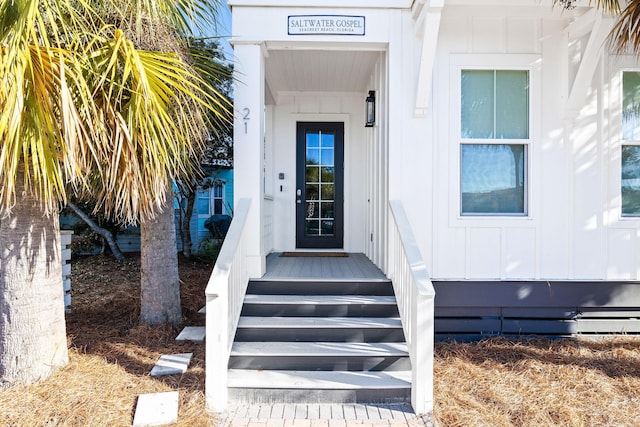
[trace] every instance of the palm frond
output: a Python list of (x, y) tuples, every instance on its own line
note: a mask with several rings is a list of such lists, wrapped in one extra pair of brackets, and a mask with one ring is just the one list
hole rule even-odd
[[(53, 213), (60, 202), (66, 200), (65, 184), (70, 183), (76, 186), (83, 181), (84, 171), (93, 161), (89, 159), (95, 153), (86, 149), (87, 127), (86, 121), (90, 119), (91, 112), (89, 92), (83, 82), (82, 72), (73, 66), (72, 52), (64, 48), (62, 42), (70, 37), (66, 32), (66, 19), (78, 15), (72, 10), (75, 4), (63, 0), (57, 1), (17, 0), (3, 3), (0, 44), (2, 59), (0, 69), (0, 173), (0, 210), (7, 213), (16, 201), (16, 181), (21, 178), (40, 201), (46, 213)], [(51, 19), (54, 9), (59, 12), (65, 8), (64, 19)], [(18, 173), (17, 165), (21, 163), (25, 165), (24, 173)]]
[(225, 101), (214, 97), (207, 89), (209, 85), (195, 73), (190, 70), (177, 54), (164, 52), (154, 52), (137, 49), (121, 30), (113, 29), (112, 39), (104, 39), (91, 45), (92, 51), (86, 55), (93, 67), (92, 73), (96, 80), (94, 97), (98, 102), (106, 123), (110, 130), (110, 139), (102, 151), (109, 153), (100, 166), (105, 172), (101, 182), (96, 183), (97, 206), (122, 222), (134, 222), (141, 218), (153, 216), (159, 207), (158, 202), (164, 202), (166, 185), (170, 180), (194, 175), (194, 158), (198, 158), (207, 130), (207, 111), (220, 112), (220, 107)]
[(205, 33), (214, 31), (218, 24), (217, 18), (223, 5), (222, 0), (132, 0), (127, 2), (120, 0), (112, 0), (108, 3), (111, 9), (117, 10), (123, 21), (132, 24), (135, 34), (140, 35), (147, 34), (149, 23), (163, 22), (182, 36), (190, 35), (196, 32)]
[(615, 52), (620, 53), (633, 52), (636, 56), (640, 56), (640, 0), (629, 0), (621, 14), (619, 16), (609, 36), (610, 43)]

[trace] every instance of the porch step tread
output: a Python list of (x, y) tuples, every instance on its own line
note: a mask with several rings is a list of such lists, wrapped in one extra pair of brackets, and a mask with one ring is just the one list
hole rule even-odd
[(306, 356), (329, 357), (356, 357), (360, 356), (364, 357), (377, 356), (408, 356), (408, 352), (406, 343), (393, 342), (384, 343), (332, 342), (234, 342), (231, 352), (231, 356), (260, 356), (267, 357), (280, 356), (287, 357)]
[(396, 299), (394, 296), (358, 295), (274, 295), (252, 294), (246, 294), (244, 301), (245, 304), (264, 304), (295, 305), (306, 304), (313, 305), (396, 305)]
[(289, 389), (334, 390), (382, 389), (405, 389), (411, 387), (411, 371), (301, 371), (228, 369), (228, 387), (233, 388)]
[(271, 275), (273, 276), (267, 276), (260, 278), (252, 278), (248, 281), (251, 283), (297, 283), (306, 284), (327, 283), (370, 284), (376, 284), (381, 283), (390, 284), (392, 283), (391, 279), (384, 277), (340, 277), (336, 278), (324, 277), (292, 277)]
[(318, 328), (334, 328), (345, 329), (350, 328), (369, 329), (392, 328), (398, 328), (402, 327), (400, 318), (394, 317), (288, 317), (270, 317), (248, 316), (241, 316), (238, 324), (238, 328), (293, 328), (299, 329)]

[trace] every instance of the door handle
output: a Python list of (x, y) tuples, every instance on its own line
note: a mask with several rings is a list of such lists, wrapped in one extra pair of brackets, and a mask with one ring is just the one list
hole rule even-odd
[(302, 203), (300, 198), (302, 193), (300, 188), (296, 190), (297, 199), (297, 203), (300, 204)]

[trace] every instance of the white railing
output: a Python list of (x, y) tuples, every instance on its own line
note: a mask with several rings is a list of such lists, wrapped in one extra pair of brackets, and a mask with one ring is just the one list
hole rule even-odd
[(431, 413), (433, 409), (433, 362), (434, 340), (434, 306), (435, 292), (402, 204), (400, 201), (394, 200), (389, 202), (391, 212), (390, 217), (388, 252), (388, 274), (393, 283), (394, 290), (410, 355), (412, 367), (412, 382), (411, 401), (414, 411), (419, 414)]
[(205, 360), (206, 372), (205, 389), (207, 410), (213, 412), (221, 412), (225, 410), (228, 398), (227, 394), (228, 360), (236, 331), (244, 298), (248, 284), (248, 270), (243, 263), (246, 254), (247, 240), (251, 238), (246, 230), (245, 224), (251, 203), (251, 199), (240, 199), (235, 209), (234, 216), (225, 238), (205, 291), (206, 297), (206, 351)]

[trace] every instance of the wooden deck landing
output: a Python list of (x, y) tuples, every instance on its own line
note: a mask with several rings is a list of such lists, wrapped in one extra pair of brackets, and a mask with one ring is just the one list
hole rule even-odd
[(292, 279), (311, 280), (315, 279), (334, 280), (386, 280), (385, 276), (363, 253), (349, 253), (347, 257), (307, 256), (299, 257), (283, 256), (279, 253), (272, 253), (267, 256), (264, 279)]

